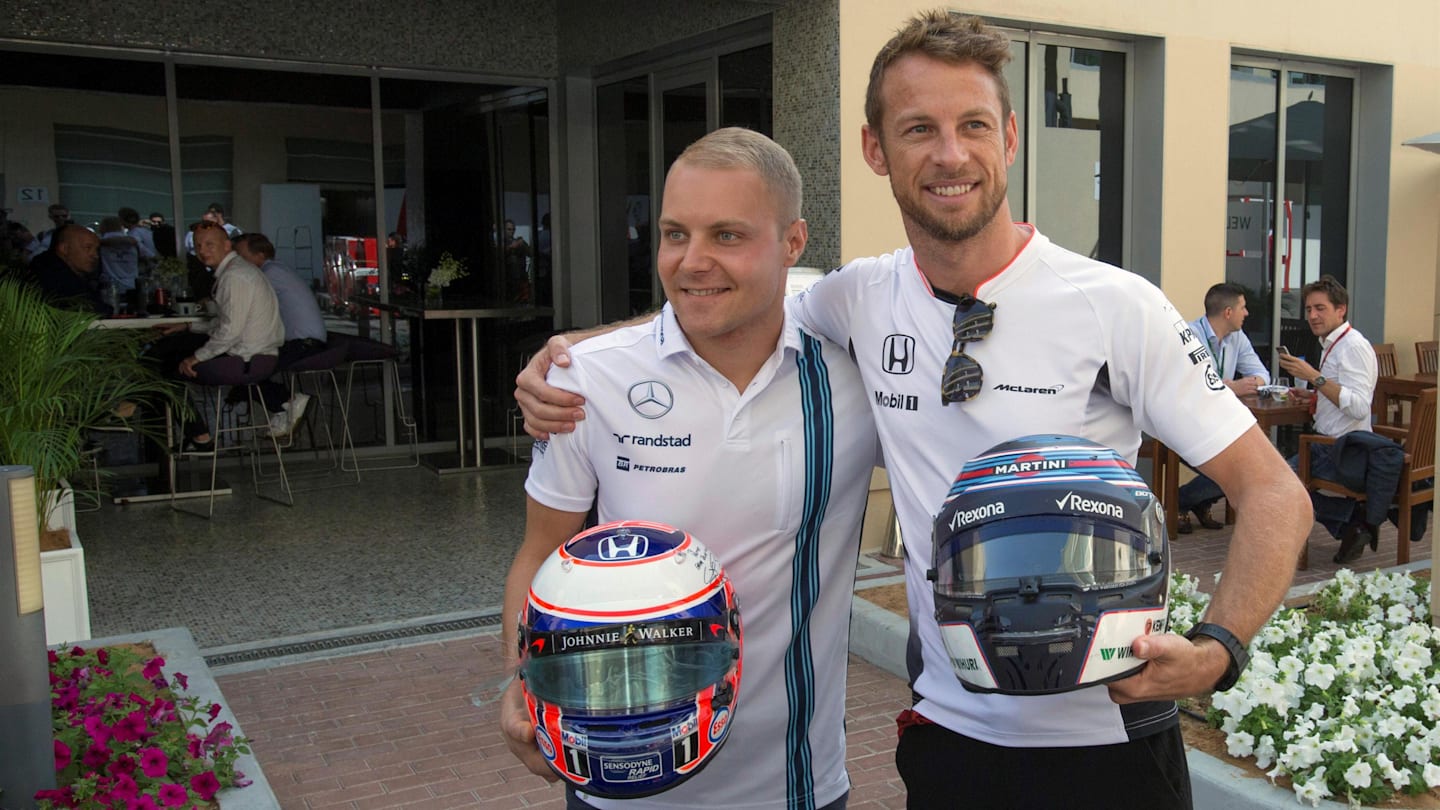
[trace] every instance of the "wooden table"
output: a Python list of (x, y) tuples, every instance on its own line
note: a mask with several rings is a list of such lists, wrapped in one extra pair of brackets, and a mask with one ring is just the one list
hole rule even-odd
[[(1158, 439), (1146, 435), (1142, 441), (1139, 456), (1150, 460), (1153, 472), (1151, 485), (1164, 507), (1166, 524), (1170, 531), (1175, 532), (1179, 519), (1178, 497), (1180, 456)], [(1255, 417), (1259, 426), (1269, 435), (1271, 429), (1282, 425), (1303, 424), (1310, 420), (1309, 400), (1294, 398), (1281, 402), (1253, 395), (1239, 397)], [(1233, 515), (1229, 508), (1227, 499), (1227, 523), (1233, 522)]]
[(1287, 401), (1277, 401), (1252, 394), (1239, 397), (1255, 417), (1261, 429), (1268, 434), (1271, 429), (1282, 425), (1303, 424), (1310, 420), (1310, 399), (1292, 395)]

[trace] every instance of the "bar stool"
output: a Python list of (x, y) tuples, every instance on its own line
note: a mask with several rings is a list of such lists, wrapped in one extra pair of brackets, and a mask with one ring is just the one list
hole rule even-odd
[(348, 406), (351, 401), (356, 370), (361, 372), (363, 402), (372, 409), (384, 403), (368, 398), (369, 386), (364, 384), (364, 368), (375, 366), (379, 369), (382, 388), (387, 375), (397, 395), (394, 400), (398, 425), (408, 435), (409, 453), (404, 456), (383, 456), (369, 459), (362, 465), (352, 451), (353, 471), (372, 470), (406, 469), (419, 466), (418, 431), (416, 419), (406, 413), (398, 362), (399, 349), (379, 341), (331, 331), (326, 336), (331, 345), (344, 345), (346, 378), (344, 401)]
[[(306, 469), (295, 469), (293, 463), (289, 472), (289, 477), (324, 474), (337, 470), (354, 474), (353, 480), (339, 481), (337, 485), (360, 482), (359, 470), (355, 462), (355, 452), (349, 422), (349, 411), (346, 399), (341, 393), (335, 371), (346, 359), (349, 343), (344, 341), (327, 342), (327, 348), (297, 361), (280, 371), (286, 375), (289, 389), (311, 395), (314, 416), (304, 422), (311, 450), (318, 456), (322, 446), (329, 451), (330, 464)], [(292, 425), (289, 433), (279, 438), (282, 447), (294, 451), (298, 425)], [(339, 448), (337, 452), (332, 425), (332, 409), (339, 414)], [(315, 431), (317, 424), (323, 436), (323, 445), (316, 441)], [(344, 460), (348, 452), (348, 463)]]
[[(295, 503), (285, 471), (281, 445), (269, 428), (269, 413), (256, 386), (275, 371), (274, 356), (258, 355), (244, 370), (204, 369), (197, 381), (186, 381), (187, 391), (201, 399), (201, 412), (213, 417), (208, 427), (214, 446), (209, 451), (186, 450), (183, 441), (178, 449), (171, 449), (171, 460), (210, 456), (211, 470), (207, 513), (203, 515), (176, 505), (175, 474), (170, 475), (171, 509), (208, 518), (213, 517), (215, 490), (219, 457), (223, 452), (248, 450), (251, 457), (252, 482), (259, 496), (291, 507)], [(261, 445), (267, 439), (277, 461), (279, 495), (268, 495), (263, 488), (259, 459)], [(228, 391), (237, 386), (245, 386), (247, 396), (240, 402), (247, 406), (243, 417), (237, 412), (236, 405), (228, 402)]]

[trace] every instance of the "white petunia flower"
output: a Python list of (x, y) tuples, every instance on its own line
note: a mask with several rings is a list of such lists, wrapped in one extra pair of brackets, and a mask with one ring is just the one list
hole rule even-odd
[(1231, 756), (1238, 757), (1250, 756), (1254, 751), (1254, 737), (1249, 732), (1238, 731), (1232, 734), (1227, 735), (1226, 741), (1227, 745), (1227, 751)]
[(1422, 774), (1426, 784), (1429, 788), (1433, 789), (1440, 786), (1440, 766), (1432, 762), (1426, 763), (1423, 769)]
[(1332, 795), (1326, 784), (1324, 777), (1325, 768), (1321, 767), (1303, 783), (1298, 782), (1294, 783), (1293, 788), (1298, 801), (1309, 801), (1313, 807), (1318, 807), (1319, 801)]
[[(1320, 663), (1312, 666), (1305, 674), (1308, 683), (1322, 690), (1329, 689), (1338, 674), (1335, 665), (1328, 663)], [(1318, 708), (1320, 713), (1324, 713), (1324, 705), (1318, 703), (1312, 706), (1311, 712)]]
[(1370, 787), (1372, 781), (1373, 769), (1369, 762), (1362, 759), (1357, 761), (1348, 769), (1344, 775), (1346, 782), (1357, 789), (1364, 789)]

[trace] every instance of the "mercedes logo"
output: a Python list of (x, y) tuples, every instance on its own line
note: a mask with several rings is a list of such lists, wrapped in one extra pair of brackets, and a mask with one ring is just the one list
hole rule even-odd
[(673, 408), (674, 400), (672, 390), (661, 381), (647, 380), (632, 385), (628, 392), (629, 403), (636, 413), (647, 419), (657, 419), (664, 416)]

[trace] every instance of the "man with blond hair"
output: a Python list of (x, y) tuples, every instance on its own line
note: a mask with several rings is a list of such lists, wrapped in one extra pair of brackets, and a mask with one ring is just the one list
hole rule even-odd
[[(731, 127), (713, 132), (690, 146), (669, 170), (659, 215), (658, 269), (669, 302), (658, 316), (576, 347), (571, 367), (552, 371), (553, 384), (590, 393), (590, 417), (575, 431), (538, 444), (526, 486), (528, 502), (524, 539), (507, 578), (504, 602), (505, 651), (516, 651), (514, 632), (535, 572), (548, 555), (582, 528), (593, 504), (601, 521), (642, 520), (672, 524), (699, 537), (720, 559), (733, 582), (745, 622), (743, 680), (728, 739), (704, 770), (676, 787), (651, 798), (610, 801), (570, 792), (568, 807), (678, 808), (693, 807), (775, 810), (844, 807), (848, 793), (844, 721), (849, 617), (862, 515), (877, 446), (856, 369), (843, 348), (799, 329), (784, 310), (787, 271), (799, 259), (807, 240), (799, 174), (789, 154), (766, 136)], [(512, 683), (502, 700), (502, 730), (513, 752), (536, 774), (553, 778), (536, 744), (518, 683)]]
[[(912, 17), (881, 50), (872, 65), (862, 137), (862, 156), (875, 174), (889, 178), (910, 245), (889, 255), (855, 260), (817, 282), (790, 310), (799, 322), (841, 345), (851, 345), (867, 390), (876, 392), (874, 411), (903, 536), (911, 627), (908, 661), (915, 706), (902, 715), (896, 759), (912, 808), (993, 807), (1114, 807), (1118, 791), (1127, 807), (1189, 808), (1190, 788), (1174, 699), (1230, 687), (1247, 663), (1244, 646), (1282, 600), (1311, 521), (1305, 492), (1244, 407), (1193, 355), (1204, 347), (1159, 289), (1137, 276), (1062, 249), (1029, 225), (1013, 222), (1007, 199), (1007, 174), (1020, 143), (1003, 68), (1011, 55), (1008, 37), (980, 20), (937, 10)], [(1158, 437), (1218, 484), (1239, 512), (1225, 570), (1204, 622), (1190, 638), (1169, 634), (1144, 635), (1130, 649), (1146, 666), (1130, 678), (1059, 694), (1022, 697), (968, 692), (952, 669), (935, 613), (932, 583), (932, 522), (963, 463), (1002, 442), (1030, 434), (1072, 434), (1100, 443), (1134, 461), (1142, 430)], [(523, 376), (529, 431), (570, 430), (582, 398), (541, 387), (533, 370), (547, 363), (539, 356)], [(911, 349), (903, 363), (885, 349), (903, 340)]]

